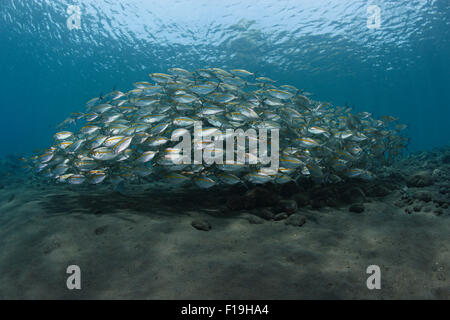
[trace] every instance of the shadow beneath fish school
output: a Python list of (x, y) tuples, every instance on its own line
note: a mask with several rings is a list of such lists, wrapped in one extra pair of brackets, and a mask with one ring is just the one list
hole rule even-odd
[[(212, 188), (207, 190), (189, 189), (180, 189), (130, 188), (126, 190), (126, 193), (109, 190), (102, 188), (94, 189), (66, 187), (64, 189), (54, 193), (48, 193), (39, 203), (46, 212), (46, 216), (55, 216), (76, 213), (101, 215), (104, 214), (112, 214), (125, 211), (135, 214), (146, 215), (166, 215), (183, 214), (187, 212), (200, 210), (203, 212), (208, 212), (212, 215), (220, 215), (228, 199), (234, 195), (242, 194), (243, 190), (239, 187), (226, 189), (220, 188)], [(227, 210), (227, 216), (231, 216), (229, 210)]]

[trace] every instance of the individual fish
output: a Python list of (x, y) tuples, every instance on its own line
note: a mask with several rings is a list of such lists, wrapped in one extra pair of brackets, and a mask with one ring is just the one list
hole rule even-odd
[(304, 165), (304, 162), (297, 158), (292, 156), (283, 156), (279, 158), (279, 161), (280, 165), (286, 168), (297, 168)]
[(57, 140), (64, 140), (72, 137), (73, 135), (73, 133), (69, 131), (63, 131), (59, 132), (54, 135), (54, 139)]
[(173, 79), (172, 76), (162, 73), (151, 73), (149, 75), (151, 79), (158, 83), (166, 83), (172, 80)]
[(137, 145), (142, 144), (146, 142), (150, 136), (151, 135), (146, 132), (137, 132), (134, 136), (134, 140)]
[(263, 184), (273, 180), (273, 178), (272, 176), (256, 173), (249, 173), (244, 176), (244, 179), (252, 183), (257, 184)]
[(318, 141), (311, 138), (305, 137), (301, 138), (296, 138), (295, 141), (301, 146), (307, 148), (319, 147), (321, 145)]
[(57, 165), (52, 169), (53, 176), (60, 176), (66, 173), (70, 168), (71, 167), (67, 164), (65, 163), (61, 163)]
[(98, 170), (92, 170), (88, 172), (88, 179), (89, 183), (94, 184), (98, 184), (103, 182), (107, 176), (107, 175), (104, 171)]
[(172, 122), (175, 126), (182, 127), (188, 127), (194, 125), (195, 121), (194, 119), (187, 117), (176, 117), (178, 118), (174, 118)]
[(259, 82), (266, 83), (275, 83), (276, 81), (271, 79), (267, 77), (257, 77), (255, 80)]
[(112, 149), (114, 153), (119, 153), (126, 149), (130, 145), (133, 138), (134, 137), (123, 137), (118, 143), (114, 145)]
[(156, 151), (153, 151), (149, 150), (151, 151), (147, 151), (143, 152), (140, 156), (139, 155), (136, 159), (137, 162), (144, 163), (151, 161), (155, 156), (156, 155)]
[(190, 181), (190, 178), (189, 178), (184, 175), (176, 173), (170, 173), (166, 175), (165, 174), (164, 178), (167, 182), (173, 184), (178, 185), (186, 183)]
[(97, 105), (92, 108), (94, 112), (99, 113), (101, 114), (110, 110), (113, 109), (113, 106), (109, 104), (99, 104), (101, 105)]
[(223, 172), (221, 172), (217, 174), (220, 180), (221, 181), (226, 184), (229, 185), (233, 185), (237, 184), (241, 182), (240, 178), (232, 174)]
[(292, 182), (293, 180), (290, 176), (282, 174), (277, 174), (274, 181), (278, 184), (285, 184), (289, 182)]
[(150, 83), (146, 81), (141, 81), (133, 83), (133, 86), (138, 89), (143, 89), (147, 88), (151, 86), (151, 83)]
[(219, 114), (225, 112), (225, 109), (217, 106), (211, 105), (212, 106), (207, 106), (203, 107), (199, 110), (199, 114), (205, 116), (207, 116)]
[(145, 96), (137, 98), (131, 100), (131, 101), (135, 106), (140, 107), (147, 107), (155, 104), (159, 101), (158, 99), (153, 97), (153, 96)]
[(218, 103), (222, 103), (225, 104), (230, 102), (236, 99), (237, 97), (234, 95), (230, 93), (219, 93), (215, 92), (208, 95), (207, 98), (214, 102)]
[(203, 189), (209, 188), (215, 185), (216, 183), (216, 181), (209, 177), (200, 175), (192, 178), (193, 182), (199, 187)]
[(89, 112), (84, 115), (85, 120), (89, 122), (96, 120), (99, 116), (100, 115), (94, 112)]
[(79, 150), (81, 149), (84, 144), (86, 140), (84, 139), (79, 139), (77, 140), (70, 144), (71, 145), (64, 149), (68, 153), (75, 153)]
[(291, 92), (286, 90), (272, 89), (268, 89), (267, 91), (272, 97), (284, 100), (286, 100), (291, 98), (295, 95)]
[(185, 94), (180, 94), (173, 96), (173, 100), (174, 100), (179, 103), (188, 104), (193, 102), (197, 100), (197, 96), (191, 94), (183, 93)]
[(111, 147), (115, 145), (122, 140), (122, 139), (126, 137), (123, 135), (116, 135), (118, 136), (113, 136), (105, 138), (103, 141), (102, 145), (106, 147)]
[(252, 73), (246, 70), (242, 69), (232, 69), (234, 70), (230, 70), (230, 73), (236, 76), (241, 77), (247, 77), (254, 76), (254, 73)]
[(74, 173), (69, 173), (67, 174), (63, 174), (56, 177), (56, 178), (58, 182), (63, 182), (61, 183), (67, 182), (68, 178), (69, 178), (74, 175), (72, 174)]
[(222, 77), (227, 78), (227, 77), (231, 77), (231, 74), (228, 72), (222, 69), (218, 68), (212, 68), (208, 69), (211, 70), (216, 76), (220, 78)]
[(374, 175), (369, 171), (365, 169), (356, 168), (352, 168), (348, 170), (347, 175), (348, 177), (353, 178), (359, 178), (365, 180), (372, 180), (374, 177)]
[(89, 171), (97, 168), (98, 165), (96, 161), (92, 160), (84, 159), (85, 160), (79, 159), (81, 160), (76, 160), (73, 165), (81, 171)]
[(161, 123), (154, 126), (149, 130), (149, 134), (152, 135), (159, 135), (163, 133), (169, 126), (171, 124), (167, 123)]
[(93, 125), (86, 125), (80, 129), (80, 132), (87, 135), (91, 135), (100, 130), (100, 127)]
[(91, 155), (94, 159), (99, 160), (111, 160), (115, 158), (116, 158), (117, 154), (113, 152), (113, 150), (107, 147), (101, 147), (94, 149), (91, 153)]
[(151, 123), (149, 124), (157, 123), (166, 118), (167, 118), (167, 115), (161, 114), (150, 114), (142, 117), (141, 120), (142, 121), (146, 123)]
[(81, 184), (85, 182), (86, 178), (84, 175), (78, 174), (73, 174), (66, 178), (68, 183), (77, 185)]
[(158, 85), (150, 85), (152, 86), (147, 86), (143, 88), (142, 89), (142, 95), (147, 96), (153, 96), (163, 91), (163, 87)]
[(162, 146), (168, 143), (169, 141), (170, 140), (166, 138), (161, 136), (157, 136), (155, 137), (151, 137), (147, 139), (146, 144), (150, 147), (157, 147)]
[(114, 135), (118, 135), (122, 133), (127, 129), (129, 128), (127, 125), (118, 123), (118, 124), (111, 125), (107, 127), (107, 129), (108, 133)]
[(100, 102), (102, 100), (98, 97), (97, 97), (90, 99), (86, 104), (86, 106), (88, 109), (94, 106)]
[(171, 68), (168, 70), (172, 75), (180, 77), (188, 78), (192, 77), (192, 73), (184, 69), (180, 68)]
[(54, 156), (55, 155), (54, 152), (47, 152), (43, 154), (38, 157), (39, 162), (42, 163), (46, 163), (50, 161)]
[(408, 126), (404, 124), (396, 124), (395, 127), (396, 130), (399, 131), (405, 130)]
[(316, 126), (311, 126), (313, 127), (309, 127), (307, 131), (312, 134), (317, 135), (323, 135), (327, 137), (330, 135), (328, 131), (326, 129)]
[(102, 120), (104, 124), (107, 124), (115, 121), (124, 116), (123, 115), (122, 113), (113, 112), (115, 113), (103, 114), (102, 118), (103, 118)]
[(209, 83), (199, 84), (193, 85), (189, 87), (189, 90), (194, 93), (198, 95), (208, 95), (208, 94), (213, 92), (217, 87), (217, 84), (211, 82), (207, 82)]

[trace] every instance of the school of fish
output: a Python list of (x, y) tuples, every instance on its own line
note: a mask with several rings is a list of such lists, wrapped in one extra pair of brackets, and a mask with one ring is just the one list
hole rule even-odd
[[(326, 183), (335, 183), (349, 179), (374, 179), (373, 169), (393, 160), (407, 146), (408, 140), (402, 132), (407, 127), (389, 115), (375, 120), (369, 112), (351, 113), (351, 108), (337, 106), (310, 99), (309, 94), (290, 85), (277, 85), (277, 81), (240, 69), (227, 71), (217, 68), (199, 69), (192, 72), (179, 68), (170, 68), (167, 73), (150, 73), (148, 81), (135, 82), (128, 92), (114, 91), (87, 101), (85, 112), (72, 114), (58, 126), (60, 131), (55, 134), (53, 146), (30, 158), (34, 172), (57, 183), (81, 184), (118, 183), (139, 183), (161, 179), (172, 184), (181, 185), (193, 185), (203, 188), (226, 184), (230, 185), (242, 183), (259, 184), (270, 182), (281, 184), (303, 178)], [(246, 154), (246, 163), (237, 162), (182, 164), (171, 161), (179, 154), (176, 146), (179, 142), (172, 139), (182, 129), (194, 133), (195, 122), (202, 124), (201, 136), (214, 135), (213, 140), (192, 139), (192, 150), (212, 148), (214, 155), (222, 155), (224, 150), (213, 146), (214, 140), (225, 139), (226, 129), (279, 129), (279, 167), (275, 171), (266, 164), (247, 161), (251, 155)], [(267, 138), (269, 154), (271, 150), (271, 138)]]

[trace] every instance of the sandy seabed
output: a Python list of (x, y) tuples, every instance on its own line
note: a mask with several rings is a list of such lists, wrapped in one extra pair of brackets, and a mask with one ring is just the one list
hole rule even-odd
[[(399, 186), (380, 196), (365, 195), (362, 201), (364, 212), (350, 212), (351, 203), (300, 205), (287, 215), (267, 217), (268, 208), (260, 207), (230, 209), (230, 195), (217, 190), (199, 191), (164, 190), (155, 186), (140, 193), (124, 195), (102, 187), (85, 187), (50, 185), (11, 175), (2, 177), (0, 195), (0, 299), (450, 299), (450, 225), (447, 193), (444, 189), (448, 182), (449, 165), (441, 165), (439, 176), (432, 185), (408, 189), (409, 197)], [(81, 290), (68, 290), (66, 267), (77, 264), (81, 269)], [(369, 290), (366, 285), (368, 265), (379, 265), (381, 272), (381, 290)], [(392, 179), (402, 175), (407, 178), (423, 168), (423, 161), (414, 158), (407, 169), (399, 165)], [(439, 197), (438, 202), (414, 195), (420, 191)], [(302, 223), (291, 223), (294, 217), (302, 217)], [(427, 165), (436, 166), (431, 160)]]

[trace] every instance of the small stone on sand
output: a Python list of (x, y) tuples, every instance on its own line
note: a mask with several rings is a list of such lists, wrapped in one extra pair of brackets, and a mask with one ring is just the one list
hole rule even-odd
[(195, 228), (202, 231), (208, 231), (212, 228), (211, 227), (210, 223), (206, 220), (196, 220), (192, 221), (191, 225)]
[(247, 221), (251, 224), (260, 224), (264, 223), (264, 219), (261, 218), (257, 216), (253, 215), (250, 215), (246, 216)]
[(428, 186), (433, 184), (431, 173), (428, 171), (421, 171), (414, 174), (407, 179), (407, 183), (408, 187), (423, 187)]
[(105, 225), (106, 226), (102, 226), (95, 229), (94, 232), (96, 235), (100, 235), (106, 232), (107, 230), (107, 226)]
[(365, 209), (364, 205), (361, 203), (358, 203), (354, 204), (349, 207), (349, 211), (352, 212), (358, 213), (362, 213)]
[(284, 212), (277, 214), (274, 216), (274, 220), (277, 221), (278, 221), (288, 218), (289, 214), (288, 216), (288, 213)]
[(431, 192), (427, 191), (416, 191), (413, 196), (416, 199), (426, 202), (430, 202), (432, 200), (432, 196)]
[(307, 222), (306, 221), (306, 217), (302, 215), (298, 214), (292, 214), (285, 222), (285, 224), (288, 225), (300, 227)]

